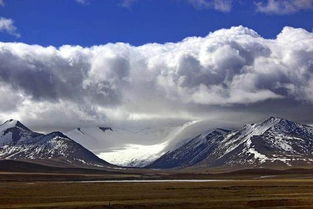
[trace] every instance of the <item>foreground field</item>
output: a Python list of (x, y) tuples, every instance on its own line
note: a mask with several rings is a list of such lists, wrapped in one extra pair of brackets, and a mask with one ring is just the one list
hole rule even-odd
[(222, 209), (233, 208), (233, 209), (248, 208), (313, 208), (313, 180), (309, 179), (262, 179), (258, 180), (234, 180), (218, 182), (210, 182), (192, 183), (188, 182), (154, 183), (59, 183), (53, 182), (21, 183), (0, 183), (0, 209), (13, 208), (85, 208), (94, 209), (99, 208), (122, 209), (180, 209), (187, 208), (191, 209), (204, 208), (218, 208)]

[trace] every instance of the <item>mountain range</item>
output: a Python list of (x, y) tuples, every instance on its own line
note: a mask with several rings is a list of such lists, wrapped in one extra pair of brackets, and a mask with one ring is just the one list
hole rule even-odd
[[(228, 130), (219, 128), (199, 133), (188, 139), (183, 139), (175, 146), (168, 147), (163, 143), (164, 147), (159, 154), (153, 158), (149, 156), (150, 159), (138, 159), (144, 162), (148, 162), (144, 168), (163, 169), (198, 168), (212, 168), (233, 169), (256, 168), (279, 168), (302, 167), (312, 167), (313, 163), (313, 127), (285, 119), (276, 117), (271, 117), (262, 122), (253, 124), (248, 124), (236, 130)], [(115, 166), (100, 158), (83, 146), (87, 143), (91, 144), (93, 139), (99, 142), (101, 138), (105, 139), (107, 134), (111, 138), (118, 137), (120, 133), (127, 134), (127, 132), (121, 130), (117, 131), (110, 127), (85, 128), (78, 128), (65, 134), (61, 132), (54, 132), (46, 134), (38, 133), (31, 130), (18, 121), (11, 119), (0, 125), (0, 159), (25, 161), (57, 166), (83, 167), (114, 168)], [(137, 164), (133, 164), (135, 168)]]

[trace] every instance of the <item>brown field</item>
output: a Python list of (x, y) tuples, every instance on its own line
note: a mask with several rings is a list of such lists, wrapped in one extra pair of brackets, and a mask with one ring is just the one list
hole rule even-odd
[(210, 182), (192, 183), (188, 182), (152, 183), (98, 183), (44, 182), (0, 182), (0, 209), (13, 208), (52, 208), (79, 209), (83, 208), (96, 209), (100, 208), (121, 209), (182, 209), (186, 208), (191, 209), (206, 208), (225, 209), (258, 208), (262, 209), (269, 208), (279, 209), (286, 208), (313, 208), (313, 180), (307, 176), (304, 178), (289, 178), (238, 180), (233, 180), (218, 182)]

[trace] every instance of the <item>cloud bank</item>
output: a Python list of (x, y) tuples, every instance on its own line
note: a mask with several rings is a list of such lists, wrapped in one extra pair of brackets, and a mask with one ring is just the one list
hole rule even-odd
[[(57, 125), (61, 127), (77, 127), (91, 122), (102, 123), (109, 120), (176, 119), (223, 118), (227, 115), (248, 111), (253, 115), (266, 114), (285, 107), (292, 108), (296, 105), (307, 105), (307, 109), (300, 110), (306, 116), (313, 103), (313, 34), (302, 29), (285, 27), (275, 39), (265, 39), (249, 28), (240, 26), (216, 31), (205, 37), (189, 37), (179, 42), (162, 44), (152, 43), (137, 47), (124, 43), (107, 44), (85, 48), (78, 46), (47, 47), (17, 43), (0, 43), (0, 119), (4, 120), (13, 117), (25, 121), (29, 121), (38, 126), (48, 127)], [(288, 117), (288, 111), (284, 115)]]

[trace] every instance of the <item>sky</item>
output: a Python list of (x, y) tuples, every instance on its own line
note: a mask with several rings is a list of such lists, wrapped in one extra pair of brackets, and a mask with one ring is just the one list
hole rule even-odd
[(234, 126), (263, 119), (271, 115), (287, 118), (312, 124), (313, 102), (313, 0), (151, 0), (0, 0), (0, 120), (4, 121), (10, 118), (18, 119), (36, 130), (68, 130), (77, 127), (105, 124), (153, 124), (157, 121), (162, 124), (174, 121), (218, 121), (219, 125), (232, 123)]
[(45, 46), (51, 45), (58, 47), (67, 44), (85, 46), (101, 45), (110, 42), (126, 42), (136, 46), (154, 42), (160, 43), (180, 41), (188, 36), (204, 36), (218, 29), (241, 25), (256, 31), (265, 38), (275, 38), (284, 26), (300, 27), (312, 32), (313, 22), (309, 19), (313, 19), (312, 0), (191, 0), (85, 0), (1, 0), (0, 17), (13, 21), (6, 24), (2, 18), (0, 40), (5, 42), (14, 41)]

